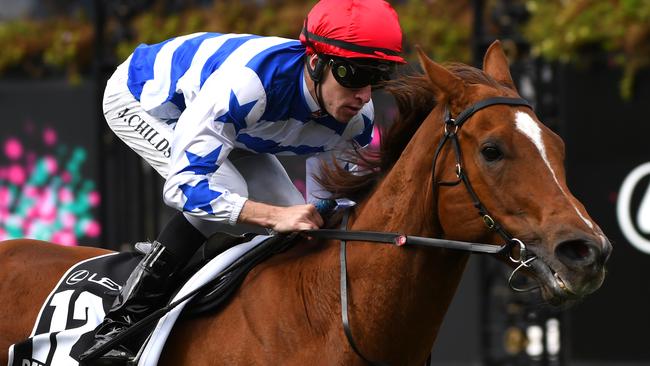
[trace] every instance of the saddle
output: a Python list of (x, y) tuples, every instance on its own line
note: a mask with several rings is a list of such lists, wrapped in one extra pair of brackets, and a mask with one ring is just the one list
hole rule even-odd
[[(217, 311), (220, 307), (241, 284), (250, 270), (260, 263), (273, 255), (287, 250), (294, 242), (297, 234), (279, 234), (270, 237), (235, 261), (223, 274), (207, 285), (189, 302), (184, 312), (184, 316), (194, 316)], [(210, 237), (192, 258), (186, 267), (181, 271), (180, 278), (187, 279), (194, 273), (220, 254), (237, 245), (251, 241), (257, 234), (251, 233), (237, 236), (222, 232), (218, 232)]]
[[(30, 337), (10, 347), (8, 366), (18, 366), (28, 364), (41, 366), (78, 365), (78, 356), (87, 349), (93, 337), (95, 328), (103, 319), (105, 313), (111, 306), (120, 286), (150, 247), (146, 244), (138, 244), (135, 252), (113, 253), (85, 260), (71, 267), (45, 301)], [(290, 247), (298, 233), (269, 236), (250, 234), (239, 236), (220, 233), (210, 237), (179, 275), (181, 286), (174, 292), (170, 304), (148, 316), (115, 339), (115, 343), (129, 342), (143, 345), (132, 365), (151, 366), (156, 364), (165, 342), (177, 318), (197, 315), (217, 311), (237, 289), (254, 266), (273, 255)], [(64, 321), (65, 330), (55, 325), (54, 312), (73, 316), (82, 305), (85, 309), (85, 321)], [(76, 309), (72, 313), (66, 309)]]

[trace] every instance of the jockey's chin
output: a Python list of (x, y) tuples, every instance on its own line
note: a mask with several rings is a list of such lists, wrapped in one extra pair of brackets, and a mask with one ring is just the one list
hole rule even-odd
[(346, 106), (342, 106), (331, 115), (338, 121), (338, 122), (346, 124), (346, 123), (350, 122), (351, 119), (358, 114), (361, 109), (361, 108), (352, 107)]

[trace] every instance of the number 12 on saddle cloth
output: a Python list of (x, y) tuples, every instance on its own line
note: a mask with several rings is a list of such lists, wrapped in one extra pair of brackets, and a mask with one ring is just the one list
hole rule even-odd
[[(92, 343), (95, 327), (100, 324), (129, 275), (142, 258), (141, 253), (132, 252), (113, 253), (85, 260), (74, 265), (65, 273), (42, 307), (29, 338), (10, 347), (8, 366), (75, 366), (79, 364), (78, 358)], [(222, 277), (226, 270), (250, 254), (256, 254), (255, 248), (264, 250), (264, 243), (268, 241), (273, 248), (273, 240), (282, 238), (265, 235), (258, 235), (247, 241), (229, 248), (220, 255), (205, 262), (199, 263), (199, 269), (188, 275), (189, 278), (170, 302), (172, 303), (185, 296)], [(139, 339), (129, 339), (129, 342), (148, 342), (143, 345), (142, 354), (136, 365), (145, 366), (155, 366), (171, 329), (189, 299), (172, 309), (156, 323), (151, 326), (153, 332), (146, 332)], [(257, 260), (272, 252), (267, 251), (251, 261)], [(152, 333), (151, 338), (145, 338)]]

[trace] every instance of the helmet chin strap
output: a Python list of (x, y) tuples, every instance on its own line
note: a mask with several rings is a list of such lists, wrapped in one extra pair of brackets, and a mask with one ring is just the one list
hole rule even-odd
[(315, 112), (312, 113), (313, 116), (317, 118), (324, 117), (328, 115), (329, 115), (328, 111), (326, 110), (324, 102), (322, 98), (322, 83), (315, 83), (314, 88), (315, 86), (315, 91), (318, 107), (319, 105), (319, 110)]
[(314, 90), (316, 98), (316, 103), (318, 104), (319, 110), (311, 113), (313, 118), (320, 118), (329, 115), (325, 107), (325, 104), (322, 97), (322, 80), (325, 68), (327, 67), (326, 62), (318, 54), (318, 60), (316, 65), (313, 69), (310, 63), (309, 56), (306, 56), (306, 67), (309, 75), (314, 84)]

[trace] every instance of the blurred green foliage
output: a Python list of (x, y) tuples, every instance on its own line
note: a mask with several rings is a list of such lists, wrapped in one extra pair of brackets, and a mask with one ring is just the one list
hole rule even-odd
[[(587, 63), (593, 58), (606, 56), (609, 63), (623, 67), (622, 96), (631, 96), (635, 72), (650, 65), (650, 0), (518, 0), (525, 4), (531, 16), (522, 31), (531, 44), (533, 55), (560, 62)], [(116, 44), (108, 41), (117, 60), (124, 60), (139, 43), (156, 43), (177, 35), (201, 31), (247, 33), (297, 38), (305, 15), (317, 0), (214, 1), (207, 7), (196, 7), (174, 12), (167, 11), (164, 0), (155, 0), (148, 9), (130, 18), (127, 25), (123, 19), (108, 18), (106, 26), (106, 40), (120, 39)], [(87, 16), (76, 14), (68, 17), (38, 21), (22, 20), (0, 23), (0, 43), (4, 46), (0, 57), (0, 73), (15, 70), (37, 77), (63, 71), (75, 81), (80, 74), (89, 70), (93, 59), (94, 29)], [(404, 31), (406, 57), (414, 61), (414, 45), (420, 45), (434, 60), (471, 62), (471, 42), (473, 17), (472, 0), (408, 0), (393, 2)], [(484, 19), (489, 30), (490, 14), (497, 1), (487, 0)], [(129, 27), (130, 38), (114, 36)]]
[[(301, 28), (304, 17), (316, 1), (266, 1), (265, 6), (261, 6), (254, 2), (226, 2), (215, 0), (211, 7), (203, 8), (194, 8), (188, 9), (179, 14), (168, 14), (162, 6), (154, 7), (150, 10), (134, 17), (131, 23), (134, 35), (133, 39), (128, 41), (124, 40), (118, 43), (116, 51), (119, 59), (125, 59), (140, 42), (150, 44), (160, 42), (172, 37), (195, 32), (204, 31), (227, 33), (248, 33), (262, 35), (271, 35), (292, 38), (297, 38)], [(109, 31), (118, 26), (117, 19), (112, 19), (109, 25)]]
[(454, 61), (470, 63), (472, 59), (471, 48), (471, 38), (473, 15), (473, 10), (470, 1), (438, 0), (411, 0), (395, 4), (395, 8), (398, 13), (403, 30), (405, 41), (405, 50), (409, 60), (418, 60), (413, 45), (419, 45), (431, 57), (437, 61)]
[[(178, 35), (201, 31), (246, 33), (297, 38), (305, 16), (317, 0), (277, 0), (230, 2), (216, 0), (208, 7), (188, 8), (181, 12), (170, 13), (164, 6), (165, 1), (157, 0), (145, 11), (130, 18), (128, 22), (130, 38), (118, 40), (112, 51), (118, 60), (126, 59), (139, 43), (156, 43)], [(93, 53), (93, 26), (86, 16), (78, 15), (70, 17), (37, 21), (29, 19), (0, 23), (0, 41), (5, 49), (0, 56), (0, 74), (13, 70), (35, 77), (63, 71), (74, 80), (78, 80), (80, 73), (90, 69)], [(437, 61), (450, 60), (470, 62), (471, 58), (470, 38), (472, 9), (469, 1), (439, 0), (411, 0), (396, 2), (395, 6), (404, 29), (407, 58), (415, 59), (413, 45), (418, 44)], [(106, 29), (107, 39), (120, 32), (120, 28), (125, 26), (124, 20), (113, 17), (107, 20)]]
[(16, 69), (33, 77), (40, 77), (52, 70), (59, 73), (63, 71), (74, 81), (78, 80), (82, 68), (91, 62), (91, 51), (94, 35), (92, 26), (84, 14), (80, 13), (66, 18), (58, 17), (40, 21), (22, 20), (17, 20), (6, 22), (0, 22), (0, 42), (3, 48), (0, 54), (0, 75), (11, 69)]
[(650, 66), (650, 0), (527, 0), (526, 5), (532, 16), (523, 32), (533, 45), (532, 54), (549, 59), (578, 64), (585, 64), (606, 57), (606, 61), (623, 68), (623, 77), (621, 83), (621, 95), (627, 100), (632, 94), (634, 77), (639, 69)]

